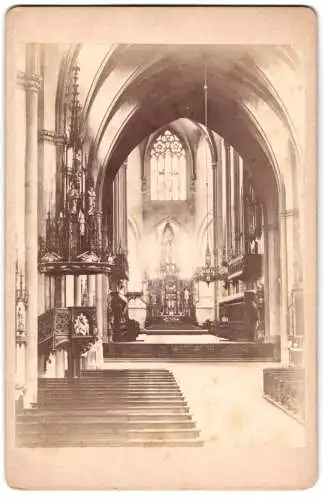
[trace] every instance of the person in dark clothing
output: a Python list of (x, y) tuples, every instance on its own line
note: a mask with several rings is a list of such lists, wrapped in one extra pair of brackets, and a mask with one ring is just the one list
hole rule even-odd
[(257, 337), (257, 330), (259, 317), (258, 316), (258, 311), (255, 299), (255, 297), (251, 295), (252, 296), (248, 296), (248, 300), (246, 304), (245, 313), (245, 319), (249, 329), (252, 341), (256, 341)]

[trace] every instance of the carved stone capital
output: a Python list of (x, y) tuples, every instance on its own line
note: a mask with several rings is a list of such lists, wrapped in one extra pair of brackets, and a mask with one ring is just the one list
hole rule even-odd
[(42, 84), (42, 79), (40, 75), (36, 74), (23, 72), (19, 71), (18, 73), (17, 71), (17, 85), (23, 88), (32, 92), (38, 93), (40, 91)]
[(39, 131), (39, 142), (43, 143), (47, 143), (55, 145), (62, 145), (66, 142), (66, 138), (64, 134), (53, 131), (43, 129)]

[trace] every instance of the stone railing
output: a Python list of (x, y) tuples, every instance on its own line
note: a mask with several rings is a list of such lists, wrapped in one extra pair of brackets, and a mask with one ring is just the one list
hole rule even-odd
[(288, 413), (303, 423), (305, 419), (305, 379), (304, 368), (290, 368), (268, 368), (263, 370), (263, 387), (264, 397), (271, 402), (275, 404)]

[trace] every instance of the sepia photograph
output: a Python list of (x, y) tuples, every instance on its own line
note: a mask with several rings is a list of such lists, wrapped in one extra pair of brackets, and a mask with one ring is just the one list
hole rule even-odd
[(68, 488), (139, 488), (146, 489), (311, 487), (316, 478), (316, 16), (310, 8), (65, 8), (16, 7), (7, 13), (6, 92), (7, 187), (6, 202), (6, 321), (6, 444), (7, 480), (11, 486), (25, 489)]

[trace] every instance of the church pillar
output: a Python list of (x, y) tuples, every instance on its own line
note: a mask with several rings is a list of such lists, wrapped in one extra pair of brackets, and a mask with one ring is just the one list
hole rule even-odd
[(37, 232), (38, 224), (37, 209), (38, 179), (38, 93), (40, 88), (41, 80), (37, 73), (38, 71), (38, 45), (31, 44), (27, 46), (26, 73), (20, 75), (26, 92), (26, 121), (27, 125), (26, 136), (25, 167), (25, 221), (26, 269), (25, 273), (26, 279), (26, 285), (29, 295), (26, 319), (27, 343), (26, 390), (24, 401), (25, 408), (37, 403), (37, 386), (38, 364), (37, 354), (38, 346), (38, 293), (38, 236)]
[(119, 198), (120, 204), (121, 240), (122, 248), (126, 253), (128, 248), (127, 235), (127, 219), (128, 221), (127, 212), (127, 164), (128, 163), (124, 162), (120, 169), (120, 194)]
[[(218, 257), (217, 253), (218, 245), (218, 225), (219, 225), (217, 205), (218, 202), (217, 197), (218, 188), (217, 169), (217, 163), (213, 161), (212, 166), (212, 179), (213, 187), (212, 191), (213, 195), (213, 238), (214, 266), (218, 266)], [(218, 321), (219, 316), (218, 299), (218, 282), (217, 279), (214, 283), (214, 321)]]
[(279, 243), (279, 232), (277, 224), (268, 223), (265, 229), (266, 234), (265, 243), (265, 257), (267, 261), (265, 277), (265, 302), (267, 310), (266, 315), (266, 319), (268, 323), (266, 330), (267, 335), (274, 336), (280, 335), (280, 291), (279, 287), (280, 283), (280, 266)]
[(240, 156), (239, 159), (239, 215), (240, 232), (239, 247), (239, 251), (241, 254), (244, 253), (244, 210), (243, 189), (243, 180), (244, 176), (243, 165), (243, 160)]
[(235, 255), (235, 235), (236, 231), (235, 216), (235, 169), (234, 148), (230, 146), (230, 166), (229, 170), (230, 176), (230, 201), (231, 199), (230, 206), (230, 218), (231, 222), (230, 243), (232, 251)]
[(115, 177), (113, 187), (114, 204), (113, 231), (114, 237), (115, 251), (121, 249), (127, 253), (127, 166), (126, 161), (119, 169)]
[(41, 286), (41, 282), (39, 279), (39, 288), (41, 291), (43, 287), (44, 290), (44, 296), (45, 300), (44, 305), (44, 309), (43, 311), (39, 311), (40, 314), (50, 308), (50, 302), (51, 282), (51, 277), (46, 275), (42, 274), (43, 282), (43, 286), (42, 288)]
[(48, 378), (55, 378), (56, 376), (56, 357), (54, 353), (52, 352), (50, 352), (49, 356), (46, 362), (45, 373), (45, 377)]
[(280, 323), (281, 345), (281, 360), (283, 364), (288, 365), (289, 361), (288, 342), (288, 267), (287, 244), (287, 217), (286, 210), (280, 211), (280, 252), (281, 274), (281, 308)]
[(104, 316), (103, 318), (104, 304), (103, 285), (104, 277), (101, 275), (96, 275), (96, 304), (97, 326), (97, 334), (98, 338), (96, 346), (96, 362), (97, 368), (102, 368), (103, 364), (103, 339), (104, 327), (103, 322)]
[(281, 216), (285, 225), (287, 252), (287, 290), (288, 302), (287, 325), (287, 334), (293, 342), (297, 342), (298, 347), (300, 338), (304, 336), (304, 315), (303, 292), (301, 282), (301, 274), (298, 259), (298, 246), (299, 242), (298, 225), (298, 212), (294, 209), (289, 209), (281, 212)]
[(225, 188), (226, 196), (225, 194), (226, 204), (225, 220), (226, 228), (226, 255), (228, 261), (232, 256), (231, 238), (232, 229), (231, 224), (232, 219), (231, 216), (231, 178), (230, 174), (231, 170), (231, 164), (230, 145), (224, 142), (225, 154), (225, 167), (224, 171), (225, 175)]
[(16, 339), (16, 382), (18, 386), (23, 387), (25, 386), (26, 362), (26, 340), (24, 339), (18, 339), (20, 338)]
[(119, 185), (120, 173), (120, 169), (119, 169), (115, 177), (113, 184), (113, 251), (116, 252), (119, 246), (120, 242), (120, 238), (119, 223), (120, 219), (119, 212)]
[(108, 276), (104, 275), (102, 281), (102, 294), (103, 300), (102, 304), (103, 308), (103, 341), (108, 343), (111, 339), (111, 335), (109, 333), (108, 309), (108, 301), (109, 285), (109, 281)]
[(55, 353), (55, 377), (58, 378), (64, 378), (65, 374), (65, 353), (64, 349), (60, 348), (58, 348)]

